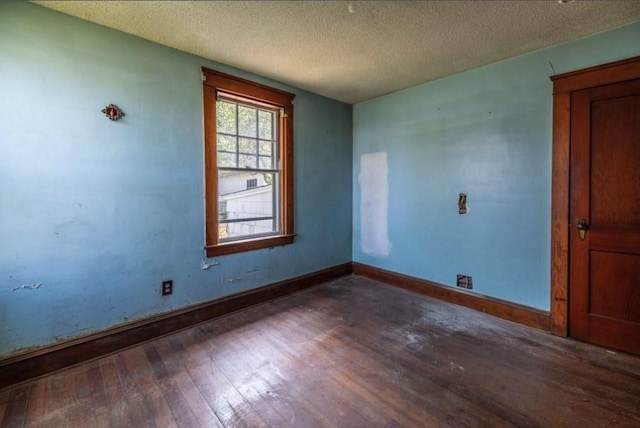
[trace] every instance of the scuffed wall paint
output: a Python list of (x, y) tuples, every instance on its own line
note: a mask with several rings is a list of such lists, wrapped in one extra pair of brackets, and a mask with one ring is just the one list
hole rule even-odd
[[(349, 262), (351, 258), (352, 132), (352, 110), (351, 106), (25, 2), (0, 2), (0, 265), (0, 292), (0, 319), (0, 359), (25, 350), (90, 333)], [(296, 93), (294, 132), (295, 216), (296, 241), (290, 245), (203, 260), (204, 222), (203, 192), (202, 65)], [(100, 110), (112, 102), (127, 112), (118, 122), (108, 120)], [(174, 280), (173, 295), (162, 298), (160, 291), (162, 280)]]
[(386, 153), (373, 153), (371, 154), (363, 154), (360, 158), (360, 171), (358, 180), (360, 187), (360, 247), (363, 253), (376, 257), (385, 257), (389, 255), (391, 247), (388, 237), (388, 197), (389, 193), (387, 157)]
[(18, 287), (13, 288), (12, 291), (16, 291), (25, 289), (28, 290), (32, 290), (39, 289), (42, 285), (42, 283), (37, 283), (33, 284), (25, 284)]

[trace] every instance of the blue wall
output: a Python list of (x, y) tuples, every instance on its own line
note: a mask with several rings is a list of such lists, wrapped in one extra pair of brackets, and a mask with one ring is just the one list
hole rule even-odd
[[(351, 260), (351, 235), (352, 107), (134, 37), (26, 3), (1, 2), (0, 15), (0, 357), (47, 344), (341, 264)], [(294, 245), (209, 259), (210, 269), (201, 270), (203, 239), (203, 157), (201, 65), (273, 85), (297, 94), (295, 101), (295, 206), (297, 239)], [(99, 111), (108, 103), (116, 103), (127, 114), (120, 122), (111, 122)], [(162, 298), (159, 293), (163, 279), (174, 279), (174, 295)]]
[[(453, 286), (458, 273), (472, 275), (475, 292), (543, 309), (549, 310), (552, 93), (551, 75), (634, 56), (640, 55), (640, 24), (635, 24), (584, 39), (507, 60), (358, 104), (354, 106), (353, 199), (353, 261)], [(386, 153), (388, 173), (388, 198), (373, 209), (366, 203), (361, 207), (362, 189), (366, 196), (368, 183), (379, 179), (365, 171), (361, 178), (361, 165), (375, 153)], [(378, 215), (388, 215), (387, 231), (370, 231), (371, 215)], [(467, 193), (470, 212), (466, 215), (458, 215), (457, 199), (460, 192)], [(365, 233), (384, 236), (372, 247), (363, 234), (363, 224)]]
[[(472, 275), (476, 292), (544, 309), (549, 308), (549, 270), (551, 130), (551, 65), (557, 74), (640, 54), (640, 23), (564, 45), (518, 57), (356, 105), (350, 106), (27, 3), (1, 2), (0, 7), (0, 339), (0, 359), (20, 352), (300, 275), (353, 260), (452, 286), (457, 272)], [(207, 260), (211, 267), (203, 271), (202, 105), (200, 65), (253, 79), (297, 94), (295, 106), (296, 244)], [(109, 122), (99, 111), (108, 103), (117, 103), (127, 114), (120, 122)], [(457, 193), (467, 192), (470, 214), (457, 215)], [(160, 281), (171, 278), (176, 283), (173, 296), (161, 298)], [(362, 219), (360, 185), (368, 189)], [(386, 175), (370, 175), (383, 161), (387, 167)], [(374, 237), (362, 237), (363, 222)], [(361, 178), (361, 163), (368, 166)]]

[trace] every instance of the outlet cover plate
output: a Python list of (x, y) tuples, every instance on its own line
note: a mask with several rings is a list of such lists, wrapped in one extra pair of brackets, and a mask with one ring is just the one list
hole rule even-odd
[(170, 295), (172, 294), (173, 288), (173, 282), (172, 280), (162, 281), (162, 294), (163, 296)]

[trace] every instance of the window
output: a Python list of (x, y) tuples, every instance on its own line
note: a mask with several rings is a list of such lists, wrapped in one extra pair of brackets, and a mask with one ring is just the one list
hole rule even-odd
[(215, 71), (203, 68), (205, 171), (206, 247), (207, 257), (293, 243), (293, 94)]

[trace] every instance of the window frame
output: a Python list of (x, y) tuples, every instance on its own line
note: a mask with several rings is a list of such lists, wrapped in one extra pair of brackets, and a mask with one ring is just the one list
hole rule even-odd
[[(281, 90), (214, 70), (202, 67), (204, 115), (204, 149), (205, 249), (207, 257), (211, 257), (290, 244), (294, 242), (294, 194), (293, 171), (293, 100), (296, 95)], [(218, 231), (218, 185), (216, 104), (218, 94), (240, 98), (254, 103), (278, 107), (283, 113), (279, 115), (279, 134), (277, 140), (280, 164), (276, 169), (280, 170), (279, 190), (279, 231), (273, 235), (219, 242)]]

